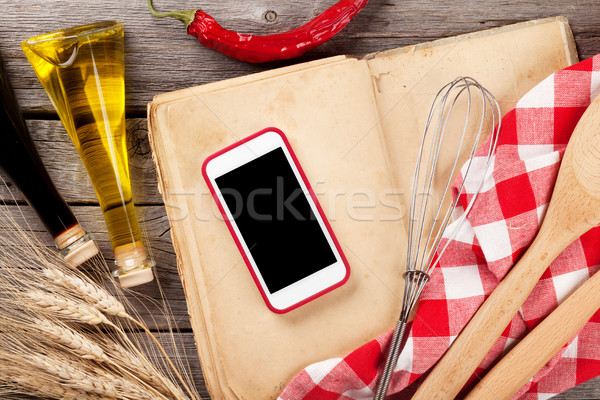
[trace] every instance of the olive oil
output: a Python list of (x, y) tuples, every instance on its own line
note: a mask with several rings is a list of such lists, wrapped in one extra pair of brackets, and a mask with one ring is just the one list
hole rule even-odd
[(58, 192), (40, 158), (21, 113), (7, 74), (4, 68), (3, 61), (0, 56), (0, 166), (9, 176), (11, 180), (20, 190), (28, 203), (36, 213), (54, 239), (69, 263), (73, 266), (79, 265), (97, 253), (98, 249), (81, 227), (69, 207)]
[(23, 50), (54, 105), (89, 174), (106, 221), (111, 242), (121, 274), (133, 268), (148, 268), (141, 260), (147, 261), (134, 208), (127, 157), (125, 126), (124, 56), (123, 29), (121, 22), (107, 21), (43, 35), (22, 42)]

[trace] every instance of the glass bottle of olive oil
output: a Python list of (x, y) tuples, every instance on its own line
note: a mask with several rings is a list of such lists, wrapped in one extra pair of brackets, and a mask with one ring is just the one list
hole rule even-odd
[(11, 180), (20, 190), (28, 203), (37, 214), (63, 254), (67, 262), (73, 267), (79, 265), (98, 253), (98, 248), (88, 235), (84, 231), (54, 185), (38, 154), (26, 124), (21, 113), (2, 60), (0, 55), (0, 167), (7, 173)]
[(78, 151), (94, 186), (106, 222), (118, 269), (114, 274), (119, 277), (122, 286), (133, 286), (153, 280), (152, 262), (147, 256), (141, 240), (140, 229), (136, 218), (132, 196), (126, 146), (125, 121), (124, 58), (123, 25), (116, 21), (106, 21), (42, 35), (22, 42), (23, 50), (54, 105), (70, 137)]

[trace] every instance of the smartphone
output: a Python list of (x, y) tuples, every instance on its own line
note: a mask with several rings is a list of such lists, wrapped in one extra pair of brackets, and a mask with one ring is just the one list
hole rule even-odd
[(284, 133), (276, 128), (266, 128), (208, 157), (203, 164), (202, 173), (235, 242), (267, 306), (275, 313), (285, 313), (322, 295), (342, 285), (348, 280), (350, 273), (349, 265), (308, 181)]

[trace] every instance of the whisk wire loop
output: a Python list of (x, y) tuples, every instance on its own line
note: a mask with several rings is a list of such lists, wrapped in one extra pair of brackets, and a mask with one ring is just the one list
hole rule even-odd
[[(450, 176), (454, 176), (459, 157), (465, 140), (465, 134), (468, 127), (471, 105), (471, 95), (469, 85), (462, 89), (450, 104), (446, 113), (443, 112), (446, 105), (447, 98), (445, 95), (443, 98), (440, 116), (440, 121), (445, 113), (445, 118), (441, 127), (436, 126), (436, 137), (439, 128), (439, 139), (436, 143), (436, 158), (432, 161), (431, 168), (429, 175), (429, 181), (427, 184), (427, 193), (431, 192), (435, 170), (435, 166), (439, 157), (439, 152), (442, 145), (443, 137), (446, 131), (449, 120), (455, 105), (459, 97), (466, 89), (468, 96), (466, 117), (458, 146), (458, 150), (449, 174)], [(424, 244), (424, 248), (429, 250), (429, 252), (423, 252), (419, 265), (421, 269), (429, 265), (434, 253), (432, 243), (436, 243), (440, 240), (443, 230), (451, 218), (451, 211), (457, 205), (458, 197), (452, 206), (448, 208), (441, 222), (443, 228), (436, 230), (430, 228), (428, 237)], [(442, 201), (440, 201), (436, 210), (433, 218), (434, 224), (439, 220), (440, 213), (444, 205)], [(421, 227), (421, 232), (423, 231), (426, 221), (426, 217), (427, 203), (424, 208), (424, 214), (420, 215)], [(441, 198), (445, 198), (448, 191), (451, 186), (452, 180), (448, 179)], [(421, 246), (420, 239), (416, 246)], [(434, 232), (436, 232), (433, 242), (432, 239)], [(450, 90), (454, 87), (450, 86)]]

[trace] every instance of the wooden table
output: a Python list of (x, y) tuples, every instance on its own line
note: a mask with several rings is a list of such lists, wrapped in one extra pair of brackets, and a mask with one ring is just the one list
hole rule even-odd
[[(93, 233), (108, 261), (113, 261), (105, 225), (92, 186), (76, 151), (19, 46), (20, 42), (28, 37), (62, 28), (101, 20), (118, 19), (124, 23), (126, 34), (126, 109), (130, 163), (135, 201), (157, 264), (158, 275), (187, 348), (196, 383), (204, 399), (208, 398), (195, 349), (182, 288), (178, 275), (164, 204), (157, 190), (157, 183), (146, 133), (146, 104), (159, 93), (234, 77), (298, 62), (339, 54), (362, 54), (504, 25), (526, 20), (561, 15), (569, 19), (577, 44), (580, 60), (600, 53), (600, 5), (597, 0), (565, 1), (528, 1), (520, 0), (484, 1), (450, 0), (439, 2), (418, 0), (394, 1), (373, 0), (350, 25), (331, 41), (295, 61), (256, 65), (242, 63), (205, 48), (185, 33), (184, 25), (174, 19), (154, 19), (147, 10), (145, 0), (122, 1), (112, 0), (53, 1), (33, 0), (0, 0), (0, 51), (5, 59), (19, 101), (44, 162), (60, 191), (73, 208), (82, 225)], [(155, 7), (160, 11), (195, 8), (201, 6), (226, 27), (244, 32), (267, 33), (282, 31), (301, 25), (332, 4), (333, 0), (291, 1), (259, 0), (254, 2), (234, 0), (155, 0)], [(16, 200), (32, 227), (43, 235), (43, 227), (24, 203), (20, 194), (8, 184), (8, 188), (0, 187), (1, 200), (9, 203), (17, 217)], [(560, 399), (592, 399), (600, 397), (600, 378), (596, 378), (556, 397)], [(152, 322), (147, 310), (140, 307), (139, 311), (154, 330), (165, 329), (164, 321)], [(139, 287), (140, 292), (158, 299), (156, 284)]]

